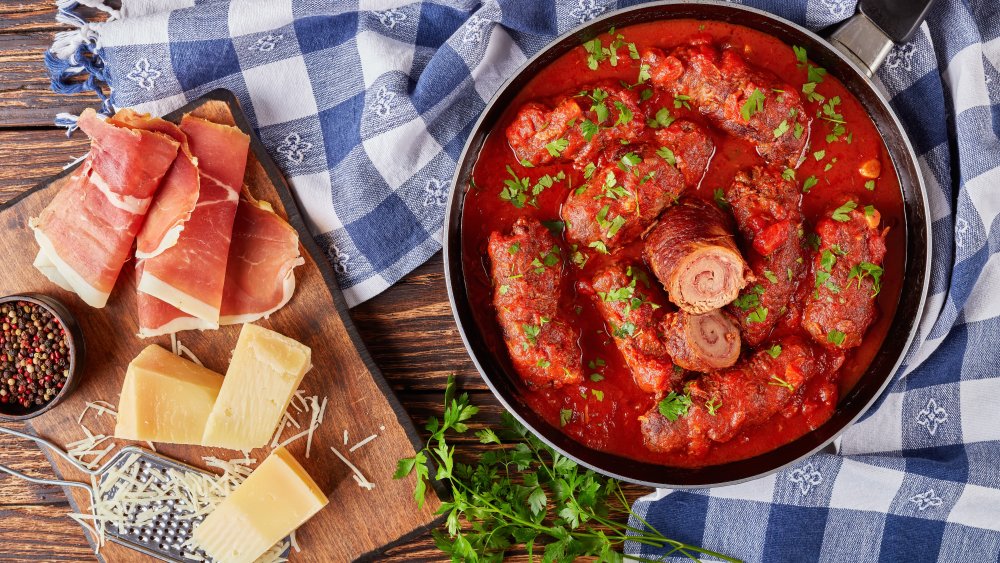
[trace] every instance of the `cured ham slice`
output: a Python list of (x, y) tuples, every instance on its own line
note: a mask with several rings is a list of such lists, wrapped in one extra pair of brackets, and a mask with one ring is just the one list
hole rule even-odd
[(275, 213), (268, 203), (255, 201), (250, 194), (244, 192), (238, 207), (227, 266), (220, 324), (226, 325), (252, 322), (267, 317), (288, 303), (295, 290), (294, 268), (305, 263), (299, 251), (299, 240), (297, 231), (283, 219)]
[(105, 305), (124, 263), (130, 256), (130, 250), (155, 193), (177, 153), (179, 143), (160, 133), (118, 126), (99, 117), (91, 108), (83, 112), (78, 121), (80, 128), (91, 138), (91, 147), (88, 157), (39, 216), (29, 221), (40, 249), (35, 266), (53, 282), (76, 293), (89, 305), (100, 308)]
[(199, 197), (199, 179), (197, 161), (191, 153), (186, 136), (176, 124), (144, 114), (139, 114), (129, 109), (124, 109), (117, 112), (109, 121), (117, 125), (161, 133), (169, 136), (179, 143), (179, 152), (156, 193), (136, 240), (136, 258), (141, 260), (155, 256), (177, 243), (179, 235), (194, 209)]
[[(268, 202), (258, 202), (245, 190), (237, 209), (227, 266), (220, 321), (221, 325), (248, 323), (268, 316), (288, 303), (295, 290), (294, 268), (305, 263), (300, 253), (297, 231), (273, 211)], [(204, 322), (162, 301), (140, 293), (140, 336), (149, 337), (206, 327)]]
[[(188, 138), (191, 152), (198, 162), (200, 187), (198, 201), (174, 245), (140, 264), (138, 291), (142, 294), (156, 299), (203, 322), (187, 321), (199, 328), (218, 328), (229, 249), (249, 145), (249, 137), (235, 127), (219, 124), (186, 114), (181, 121), (180, 129)], [(140, 308), (152, 307), (159, 311), (160, 305), (150, 305), (148, 299), (140, 295)]]

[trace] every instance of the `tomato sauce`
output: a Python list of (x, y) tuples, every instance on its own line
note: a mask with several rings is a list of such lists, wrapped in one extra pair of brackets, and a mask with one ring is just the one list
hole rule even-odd
[[(641, 261), (641, 241), (608, 256), (593, 252), (583, 269), (567, 265), (563, 305), (580, 330), (584, 369), (602, 376), (556, 390), (526, 390), (525, 401), (555, 428), (587, 446), (634, 459), (674, 466), (704, 466), (752, 457), (794, 440), (825, 422), (837, 406), (820, 398), (820, 388), (834, 381), (842, 397), (863, 374), (886, 335), (898, 302), (905, 256), (905, 230), (902, 199), (893, 164), (879, 134), (865, 110), (836, 78), (827, 74), (816, 90), (828, 99), (838, 95), (847, 133), (833, 143), (826, 140), (831, 124), (814, 118), (806, 161), (795, 171), (798, 185), (811, 175), (819, 180), (801, 199), (808, 233), (819, 216), (855, 197), (861, 206), (872, 204), (880, 211), (884, 227), (889, 227), (882, 290), (877, 298), (879, 317), (867, 332), (863, 346), (850, 351), (841, 370), (810, 381), (793, 404), (764, 424), (742, 430), (732, 441), (714, 445), (705, 457), (694, 459), (684, 453), (656, 454), (644, 446), (638, 418), (656, 405), (653, 397), (637, 388), (591, 297), (576, 293), (576, 281), (590, 278), (609, 260)], [(465, 281), (479, 329), (491, 335), (500, 331), (493, 306), (486, 245), (491, 231), (508, 231), (517, 217), (528, 215), (543, 221), (559, 221), (560, 207), (570, 191), (585, 181), (569, 164), (521, 167), (507, 143), (504, 131), (520, 107), (530, 100), (548, 101), (573, 94), (603, 80), (635, 82), (640, 66), (622, 47), (617, 68), (604, 61), (595, 72), (587, 67), (587, 54), (581, 45), (553, 62), (526, 85), (489, 135), (473, 171), (474, 185), (466, 197), (462, 227)], [(658, 47), (668, 50), (687, 41), (694, 34), (710, 34), (717, 44), (739, 48), (750, 64), (770, 71), (795, 88), (808, 81), (806, 69), (800, 66), (791, 47), (772, 36), (740, 26), (715, 21), (675, 20), (635, 25), (617, 31), (638, 48)], [(647, 115), (635, 116), (642, 120), (667, 106), (675, 117), (696, 120), (712, 132), (717, 151), (700, 186), (684, 195), (712, 200), (715, 190), (730, 185), (737, 170), (765, 164), (752, 144), (717, 130), (695, 111), (676, 107), (665, 94), (656, 94), (641, 104)], [(541, 176), (564, 171), (568, 178), (539, 194), (537, 208), (527, 205), (519, 209), (498, 197), (508, 176), (507, 166), (533, 183)], [(873, 158), (881, 161), (881, 176), (875, 180), (875, 190), (868, 190), (858, 167)], [(814, 117), (823, 104), (805, 101), (806, 111)], [(812, 155), (818, 151), (826, 151), (821, 161)], [(507, 354), (502, 347), (494, 353)]]

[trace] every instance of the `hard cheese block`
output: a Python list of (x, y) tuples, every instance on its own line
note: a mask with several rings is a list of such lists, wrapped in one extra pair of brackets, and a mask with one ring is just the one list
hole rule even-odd
[(200, 444), (206, 423), (223, 383), (222, 376), (172, 353), (156, 345), (149, 345), (128, 366), (120, 400), (115, 436), (124, 439), (181, 444)]
[(218, 563), (251, 563), (326, 506), (328, 499), (302, 467), (283, 447), (279, 447), (193, 531), (194, 542)]
[(307, 346), (276, 332), (251, 324), (244, 324), (218, 398), (205, 426), (202, 445), (223, 447), (247, 451), (267, 444), (306, 372), (311, 366), (311, 350)]

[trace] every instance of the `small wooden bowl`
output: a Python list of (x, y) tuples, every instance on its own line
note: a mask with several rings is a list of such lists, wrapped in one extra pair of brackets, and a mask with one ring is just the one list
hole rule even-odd
[(12, 302), (26, 302), (38, 305), (48, 310), (64, 328), (69, 354), (69, 373), (61, 390), (48, 402), (38, 407), (25, 409), (16, 405), (0, 403), (0, 421), (9, 422), (21, 421), (33, 418), (47, 412), (65, 399), (73, 390), (78, 383), (77, 368), (83, 364), (85, 356), (85, 348), (83, 335), (78, 323), (70, 312), (60, 301), (46, 295), (38, 293), (14, 294), (0, 298), (0, 304)]

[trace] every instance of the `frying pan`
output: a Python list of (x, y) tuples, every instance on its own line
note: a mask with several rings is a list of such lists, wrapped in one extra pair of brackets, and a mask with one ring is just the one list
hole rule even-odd
[[(760, 10), (711, 0), (644, 4), (604, 15), (562, 35), (524, 64), (499, 90), (486, 107), (467, 142), (457, 168), (445, 224), (444, 264), (451, 306), (462, 337), (473, 362), (499, 401), (520, 421), (545, 442), (577, 462), (606, 475), (642, 485), (672, 488), (706, 487), (737, 483), (770, 474), (827, 446), (874, 403), (888, 385), (916, 333), (929, 282), (931, 238), (927, 198), (914, 151), (900, 121), (870, 78), (895, 44), (909, 40), (923, 20), (933, 0), (860, 0), (860, 10), (825, 39), (798, 25)], [(858, 383), (841, 399), (832, 417), (819, 428), (777, 449), (751, 458), (702, 468), (679, 468), (644, 462), (592, 449), (571, 439), (532, 410), (522, 398), (528, 391), (514, 370), (504, 347), (496, 345), (498, 329), (481, 330), (474, 318), (463, 271), (462, 213), (474, 166), (488, 134), (519, 91), (544, 67), (581, 43), (612, 27), (620, 29), (633, 24), (681, 18), (720, 20), (762, 31), (792, 45), (806, 46), (811, 58), (839, 79), (865, 108), (884, 140), (900, 182), (906, 230), (904, 288), (885, 341)]]

